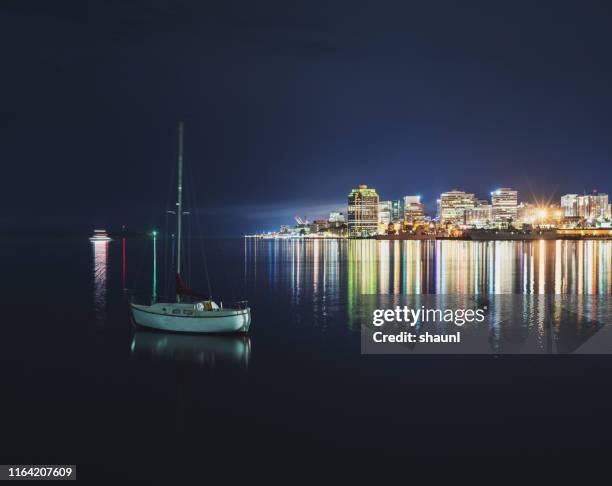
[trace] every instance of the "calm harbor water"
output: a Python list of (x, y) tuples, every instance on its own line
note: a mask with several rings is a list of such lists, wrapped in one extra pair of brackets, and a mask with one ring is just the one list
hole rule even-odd
[(609, 415), (612, 360), (605, 356), (480, 357), (364, 356), (360, 353), (360, 317), (363, 295), (473, 294), (560, 294), (583, 297), (593, 306), (612, 295), (612, 241), (491, 242), (415, 241), (307, 241), (207, 240), (188, 243), (189, 281), (194, 288), (206, 289), (208, 273), (214, 298), (227, 302), (247, 298), (252, 306), (252, 332), (246, 337), (179, 336), (135, 329), (130, 322), (126, 301), (134, 293), (150, 295), (154, 282), (160, 295), (171, 291), (167, 262), (173, 257), (170, 246), (158, 241), (158, 274), (153, 278), (151, 241), (133, 240), (91, 244), (86, 238), (11, 238), (1, 242), (8, 287), (2, 338), (3, 426), (2, 453), (4, 463), (70, 463), (82, 466), (83, 474), (95, 474), (94, 464), (134, 474), (154, 475), (150, 465), (196, 464), (213, 468), (237, 462), (244, 465), (293, 464), (308, 458), (313, 465), (369, 455), (373, 456), (505, 454), (518, 455), (597, 453), (609, 448), (612, 429)]

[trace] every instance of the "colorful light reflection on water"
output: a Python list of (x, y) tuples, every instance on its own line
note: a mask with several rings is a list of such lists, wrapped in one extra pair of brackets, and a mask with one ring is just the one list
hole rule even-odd
[(315, 240), (251, 241), (246, 244), (246, 271), (256, 271), (257, 260), (264, 257), (268, 265), (267, 270), (268, 284), (273, 285), (279, 276), (289, 279), (295, 298), (299, 299), (302, 287), (309, 286), (315, 294), (328, 293), (339, 287), (345, 279), (350, 294), (417, 294), (421, 293), (460, 294), (612, 294), (612, 241), (569, 241), (565, 240), (525, 242), (498, 241), (480, 242), (440, 240), (436, 241)]
[[(298, 308), (308, 301), (313, 307), (315, 320), (320, 319), (320, 326), (327, 326), (327, 314), (336, 311), (339, 306), (346, 306), (349, 327), (355, 327), (364, 295), (378, 295), (379, 304), (386, 302), (382, 296), (440, 295), (445, 296), (507, 295), (542, 296), (581, 296), (576, 299), (514, 299), (526, 307), (520, 311), (531, 318), (526, 320), (537, 327), (539, 336), (543, 340), (545, 316), (552, 312), (556, 320), (560, 322), (564, 306), (586, 318), (574, 319), (575, 324), (589, 326), (588, 319), (599, 320), (608, 312), (608, 305), (598, 305), (599, 297), (612, 295), (612, 241), (541, 241), (523, 242), (501, 241), (479, 242), (443, 240), (433, 241), (317, 240), (245, 241), (245, 280), (262, 282), (261, 275), (255, 274), (264, 270), (266, 282), (270, 288), (289, 288), (293, 307)], [(564, 319), (573, 319), (566, 314)]]

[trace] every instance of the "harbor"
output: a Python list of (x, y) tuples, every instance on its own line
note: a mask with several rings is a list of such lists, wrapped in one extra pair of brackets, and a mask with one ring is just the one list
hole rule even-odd
[(428, 212), (426, 203), (420, 195), (410, 195), (394, 200), (382, 200), (377, 191), (364, 183), (349, 192), (345, 206), (340, 205), (325, 218), (318, 216), (311, 220), (295, 215), (295, 226), (281, 225), (279, 230), (263, 231), (244, 236), (248, 238), (273, 239), (331, 239), (424, 240), (462, 240), (485, 241), (508, 240), (512, 241), (612, 239), (612, 209), (607, 194), (594, 189), (589, 195), (567, 194), (560, 197), (559, 204), (537, 201), (519, 202), (518, 190), (506, 187), (490, 192), (490, 200), (479, 198), (476, 194), (454, 189), (441, 194), (437, 200), (435, 213)]

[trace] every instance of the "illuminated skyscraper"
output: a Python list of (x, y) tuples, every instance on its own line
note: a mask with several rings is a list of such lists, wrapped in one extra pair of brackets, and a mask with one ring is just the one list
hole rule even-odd
[(404, 220), (410, 223), (414, 223), (416, 221), (422, 221), (424, 218), (424, 206), (420, 200), (420, 196), (404, 196)]
[(480, 228), (488, 226), (492, 219), (492, 205), (484, 203), (486, 204), (479, 204), (474, 207), (465, 210), (465, 224), (475, 227)]
[(357, 188), (352, 190), (348, 197), (348, 219), (349, 237), (367, 237), (376, 235), (378, 231), (379, 211), (379, 197), (375, 189), (369, 188), (365, 185), (361, 185)]
[(379, 225), (387, 226), (392, 220), (392, 201), (380, 201), (379, 206), (378, 221)]
[(456, 190), (442, 193), (438, 202), (438, 212), (440, 224), (451, 224), (460, 225), (465, 223), (465, 214), (466, 210), (474, 208), (477, 201), (474, 194)]
[(403, 219), (404, 218), (404, 214), (402, 200), (398, 199), (399, 200), (393, 200), (392, 202), (392, 206), (391, 215), (392, 221), (398, 221)]
[(565, 217), (578, 217), (578, 194), (568, 194), (561, 197), (561, 206), (564, 212)]
[(492, 211), (493, 220), (496, 222), (505, 222), (516, 221), (518, 216), (518, 192), (510, 188), (501, 188), (491, 193)]
[(593, 194), (581, 196), (578, 196), (577, 201), (577, 214), (578, 216), (588, 220), (593, 220), (610, 218), (608, 199), (608, 195), (603, 193), (598, 193), (594, 191)]

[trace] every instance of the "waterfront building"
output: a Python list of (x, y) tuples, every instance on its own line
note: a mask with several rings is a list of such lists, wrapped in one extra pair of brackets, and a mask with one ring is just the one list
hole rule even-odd
[(486, 227), (491, 223), (492, 219), (492, 206), (485, 201), (479, 201), (479, 204), (478, 204), (472, 208), (465, 209), (465, 224), (471, 226), (478, 228), (482, 228)]
[(380, 201), (379, 204), (378, 220), (379, 226), (387, 227), (392, 220), (392, 201)]
[(310, 233), (319, 233), (324, 231), (328, 229), (330, 225), (328, 221), (326, 220), (314, 220), (310, 225)]
[(611, 217), (607, 194), (594, 192), (593, 194), (581, 196), (578, 196), (577, 201), (577, 214), (578, 216), (587, 220), (597, 220), (606, 219)]
[(343, 223), (345, 222), (345, 218), (343, 213), (341, 212), (335, 211), (330, 213), (328, 221), (331, 223)]
[(422, 221), (424, 217), (424, 204), (422, 204), (420, 200), (420, 196), (416, 195), (417, 196), (404, 196), (404, 220), (409, 223), (413, 223), (416, 221)]
[(578, 194), (567, 194), (561, 197), (561, 206), (564, 212), (564, 216), (570, 218), (574, 217), (578, 217)]
[(456, 190), (453, 190), (448, 192), (442, 193), (438, 201), (438, 208), (439, 222), (442, 224), (449, 224), (460, 225), (465, 223), (465, 214), (466, 210), (475, 208), (477, 201), (474, 194)]
[(375, 189), (369, 188), (367, 185), (363, 184), (357, 188), (352, 190), (348, 197), (348, 223), (349, 237), (368, 237), (376, 235), (378, 231), (379, 214), (379, 197)]
[(518, 192), (510, 188), (501, 188), (491, 193), (492, 214), (494, 222), (509, 222), (516, 221), (518, 216)]
[(404, 216), (404, 212), (402, 200), (398, 198), (398, 200), (392, 200), (391, 217), (392, 221), (399, 221), (403, 220)]

